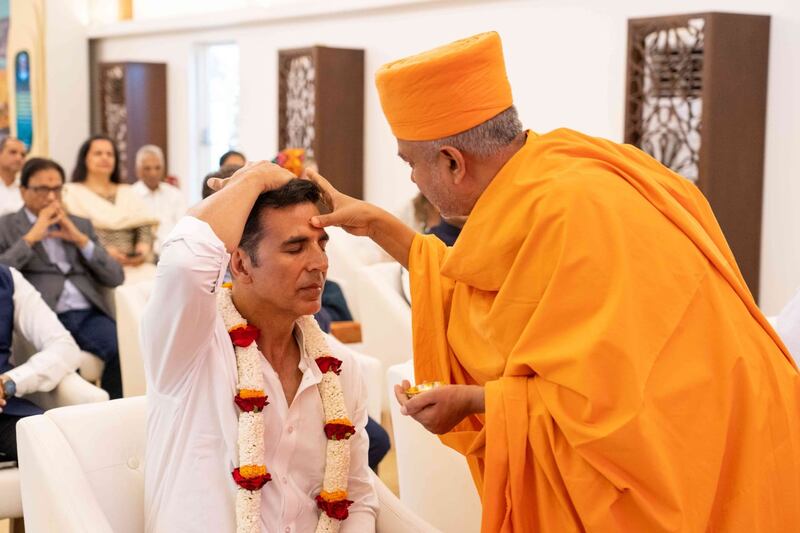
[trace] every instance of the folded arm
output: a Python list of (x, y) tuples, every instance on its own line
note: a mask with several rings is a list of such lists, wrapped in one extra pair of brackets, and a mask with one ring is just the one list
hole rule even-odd
[(18, 271), (11, 269), (14, 282), (14, 320), (15, 332), (21, 334), (37, 351), (24, 363), (11, 370), (6, 374), (16, 382), (18, 396), (38, 391), (50, 391), (68, 374), (75, 371), (80, 363), (80, 351), (74, 340), (36, 290)]

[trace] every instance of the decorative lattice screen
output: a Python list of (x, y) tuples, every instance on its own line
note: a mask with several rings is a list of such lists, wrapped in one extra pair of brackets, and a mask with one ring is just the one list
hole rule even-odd
[(678, 22), (668, 27), (652, 27), (642, 26), (632, 29), (629, 66), (628, 117), (629, 122), (627, 136), (629, 140), (676, 172), (693, 181), (698, 180), (702, 115), (702, 100), (704, 36), (705, 19), (697, 18), (682, 24)]
[(305, 149), (307, 157), (314, 158), (315, 125), (315, 91), (316, 71), (312, 55), (286, 55), (281, 58), (280, 73), (280, 97), (279, 112), (281, 116), (280, 125), (279, 140), (281, 149), (289, 147)]
[(102, 77), (103, 113), (102, 119), (103, 123), (103, 129), (115, 142), (119, 151), (119, 165), (122, 182), (126, 181), (127, 173), (127, 144), (128, 140), (127, 123), (127, 110), (125, 102), (124, 73), (122, 66), (113, 66), (104, 70)]

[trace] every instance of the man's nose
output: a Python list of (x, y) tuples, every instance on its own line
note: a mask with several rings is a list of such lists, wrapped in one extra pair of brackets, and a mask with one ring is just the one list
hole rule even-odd
[(313, 254), (313, 256), (310, 260), (308, 266), (308, 271), (320, 270), (318, 271), (326, 272), (328, 268), (328, 260), (327, 255), (323, 249), (317, 249)]

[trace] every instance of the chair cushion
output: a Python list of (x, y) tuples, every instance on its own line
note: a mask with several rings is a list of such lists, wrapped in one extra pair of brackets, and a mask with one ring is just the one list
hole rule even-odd
[(109, 403), (92, 404), (52, 410), (44, 414), (57, 425), (72, 449), (83, 471), (101, 508), (115, 532), (144, 531), (144, 455), (146, 414), (145, 397), (111, 401), (115, 408), (109, 409)]

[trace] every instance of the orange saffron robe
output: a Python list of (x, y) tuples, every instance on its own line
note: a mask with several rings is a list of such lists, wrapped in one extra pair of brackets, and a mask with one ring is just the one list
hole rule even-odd
[(455, 246), (449, 249), (432, 236), (416, 236), (410, 253), (415, 379), (485, 385), (486, 414), (468, 417), (441, 440), (466, 456), (483, 504), (482, 532), (679, 532), (800, 532), (800, 380), (793, 360), (754, 302), (708, 204), (696, 187), (637, 149), (562, 129), (540, 136), (529, 132), (525, 146), (509, 160), (477, 202)]

